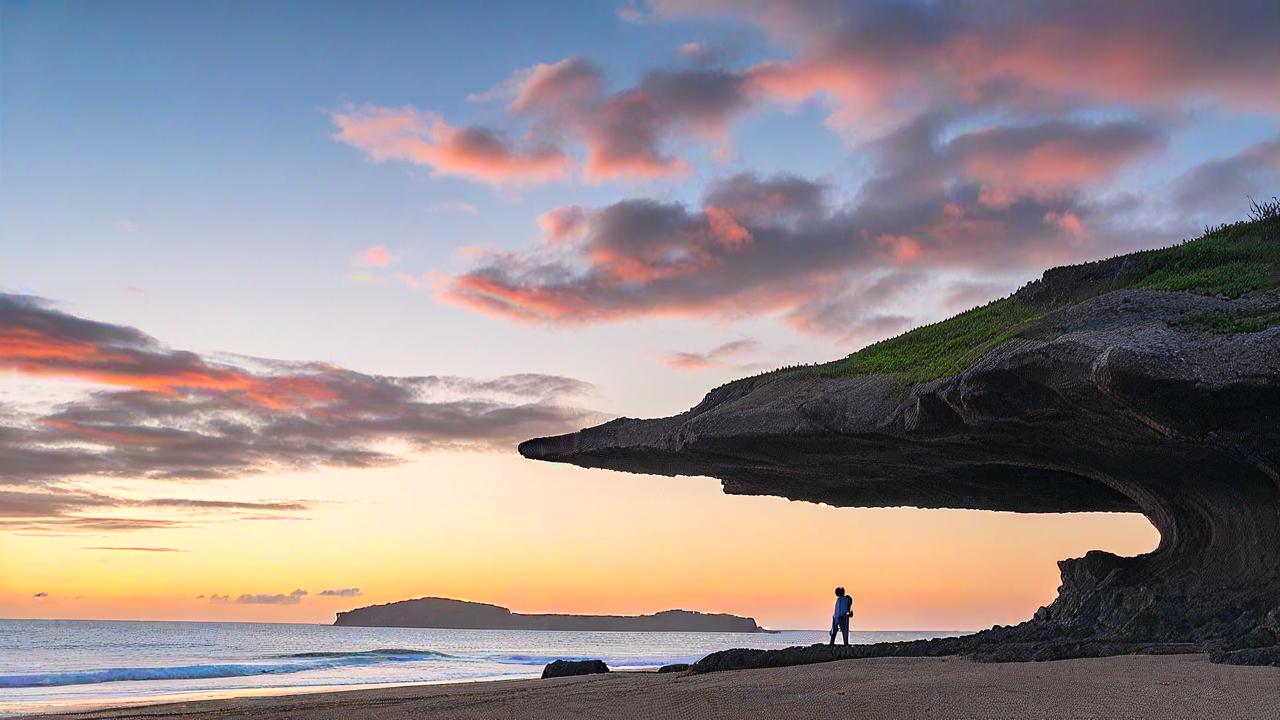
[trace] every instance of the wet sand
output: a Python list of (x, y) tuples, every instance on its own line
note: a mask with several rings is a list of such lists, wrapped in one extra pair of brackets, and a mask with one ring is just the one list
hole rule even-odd
[(1133, 656), (1038, 663), (982, 664), (959, 658), (878, 658), (774, 669), (733, 671), (694, 676), (623, 672), (574, 678), (403, 687), (271, 697), (229, 699), (110, 709), (55, 717), (95, 719), (182, 717), (186, 720), (306, 718), (344, 720), (474, 719), (478, 720), (651, 719), (792, 718), (807, 720), (828, 717), (898, 720), (916, 718), (1053, 719), (1118, 718), (1273, 720), (1280, 717), (1280, 668), (1216, 666), (1201, 655)]

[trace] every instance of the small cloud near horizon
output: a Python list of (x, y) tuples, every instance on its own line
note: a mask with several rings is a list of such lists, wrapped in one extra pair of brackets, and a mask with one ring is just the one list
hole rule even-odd
[(362, 595), (360, 588), (342, 588), (340, 589), (329, 589), (323, 590), (317, 593), (318, 596), (333, 597), (354, 597)]
[(82, 550), (99, 551), (151, 552), (162, 553), (173, 553), (188, 552), (187, 550), (168, 547), (150, 547), (138, 546), (134, 547), (126, 546), (86, 546), (78, 549)]
[(49, 593), (45, 592), (38, 592), (32, 595), (33, 598), (45, 598), (49, 597)]
[(237, 604), (258, 604), (281, 605), (291, 605), (300, 603), (302, 598), (309, 594), (306, 590), (296, 589), (288, 594), (279, 593), (275, 594), (241, 594), (233, 601)]

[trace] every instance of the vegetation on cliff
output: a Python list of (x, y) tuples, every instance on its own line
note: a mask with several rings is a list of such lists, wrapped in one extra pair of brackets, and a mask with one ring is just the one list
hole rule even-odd
[[(1202, 236), (1171, 247), (1134, 253), (1082, 265), (1055, 269), (1012, 295), (866, 347), (842, 359), (801, 369), (828, 375), (895, 374), (910, 382), (923, 382), (956, 374), (994, 347), (1018, 337), (1050, 339), (1056, 335), (1051, 316), (1056, 311), (1111, 291), (1132, 288), (1178, 291), (1233, 298), (1280, 288), (1280, 199), (1267, 202), (1253, 204), (1250, 219), (1207, 229)], [(1185, 322), (1182, 327), (1220, 333), (1255, 332), (1280, 323), (1280, 307), (1267, 307), (1235, 313), (1208, 313)]]
[[(1050, 274), (1010, 296), (871, 345), (840, 360), (812, 367), (819, 372), (836, 375), (893, 373), (917, 383), (955, 374), (991, 349), (1013, 338), (1053, 336), (1054, 330), (1041, 320), (1056, 310), (1117, 289), (1136, 288), (1192, 292), (1198, 294), (1237, 298), (1259, 291), (1280, 289), (1280, 199), (1265, 203), (1254, 203), (1250, 219), (1205, 230), (1203, 236), (1171, 247), (1135, 253), (1058, 271), (1068, 273), (1078, 281), (1059, 288), (1041, 287), (1054, 282)], [(1255, 315), (1205, 316), (1189, 325), (1215, 332), (1253, 332), (1280, 323), (1280, 308), (1263, 308)]]

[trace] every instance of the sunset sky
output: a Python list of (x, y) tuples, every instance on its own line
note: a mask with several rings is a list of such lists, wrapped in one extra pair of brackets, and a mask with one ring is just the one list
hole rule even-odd
[(764, 498), (725, 496), (712, 478), (660, 478), (533, 463), (515, 455), (515, 442), (610, 419), (679, 413), (720, 383), (782, 365), (831, 360), (885, 337), (1007, 294), (1048, 267), (1168, 244), (1245, 214), (1249, 198), (1280, 193), (1280, 5), (1274, 1), (1044, 0), (1015, 9), (1005, 2), (596, 1), (592, 2), (148, 2), (0, 4), (0, 618), (33, 617), (331, 622), (335, 611), (429, 594), (498, 603), (520, 611), (636, 613), (675, 607), (751, 615), (770, 628), (824, 627), (832, 585), (849, 587), (862, 629), (969, 629), (1022, 620), (1057, 594), (1057, 560), (1098, 548), (1128, 555), (1153, 549), (1158, 536), (1141, 515), (1040, 515), (912, 509), (843, 509)]

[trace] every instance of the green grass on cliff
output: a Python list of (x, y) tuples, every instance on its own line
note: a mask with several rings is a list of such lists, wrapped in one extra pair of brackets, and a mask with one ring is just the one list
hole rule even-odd
[(1223, 334), (1259, 332), (1268, 328), (1280, 325), (1280, 311), (1273, 307), (1264, 307), (1259, 309), (1230, 312), (1226, 311), (1210, 311), (1191, 315), (1178, 323), (1179, 328), (1194, 329)]
[[(1008, 297), (863, 348), (841, 360), (811, 367), (813, 371), (831, 375), (896, 374), (913, 383), (954, 375), (997, 345), (1016, 337), (1053, 338), (1059, 331), (1041, 320), (1048, 313), (1116, 289), (1139, 288), (1182, 291), (1235, 298), (1259, 291), (1280, 288), (1280, 201), (1255, 205), (1252, 219), (1208, 229), (1203, 236), (1171, 247), (1130, 254), (1111, 271), (1047, 295), (1030, 286)], [(1280, 317), (1265, 312), (1253, 317), (1207, 317), (1191, 320), (1188, 326), (1218, 332), (1253, 332), (1280, 323)]]

